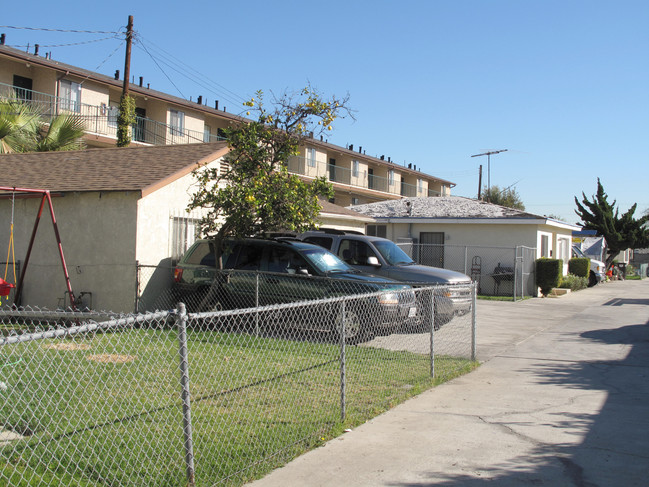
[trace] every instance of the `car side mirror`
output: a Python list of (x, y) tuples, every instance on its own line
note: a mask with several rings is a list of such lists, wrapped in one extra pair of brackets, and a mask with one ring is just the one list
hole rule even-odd
[(301, 267), (297, 269), (297, 273), (303, 275), (310, 275), (308, 269), (304, 267)]
[(367, 265), (376, 267), (380, 267), (381, 265), (377, 257), (375, 256), (369, 256), (367, 259)]

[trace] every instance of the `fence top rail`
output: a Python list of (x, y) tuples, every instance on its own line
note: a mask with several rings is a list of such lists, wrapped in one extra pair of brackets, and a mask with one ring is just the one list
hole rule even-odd
[[(138, 323), (143, 323), (165, 319), (172, 314), (170, 311), (159, 311), (161, 312), (147, 313), (128, 316), (102, 322), (90, 321), (71, 327), (58, 327), (42, 331), (12, 335), (5, 337), (0, 337), (0, 346), (44, 339), (59, 338), (67, 337), (90, 332), (97, 330), (104, 330), (130, 327)], [(18, 317), (23, 316), (27, 318), (34, 318), (33, 312), (27, 312), (30, 314), (22, 315), (18, 311), (13, 313), (12, 317)], [(68, 315), (71, 319), (75, 319), (76, 313), (69, 313)]]

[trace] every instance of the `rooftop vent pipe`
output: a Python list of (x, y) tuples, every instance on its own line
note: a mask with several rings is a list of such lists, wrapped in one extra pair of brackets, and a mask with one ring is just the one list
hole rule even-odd
[(199, 95), (197, 100), (197, 104), (202, 105), (202, 95)]
[(39, 55), (39, 44), (35, 44), (35, 46), (34, 55), (37, 56)]
[(349, 146), (349, 150), (352, 151), (353, 151), (353, 146), (354, 148), (353, 144), (350, 144)]
[(217, 100), (215, 100), (215, 109), (218, 110), (219, 106), (219, 101)]
[(359, 153), (362, 153), (362, 146), (359, 146)]
[(119, 80), (120, 75), (120, 71), (118, 70), (116, 70), (114, 75), (114, 79), (117, 80)]
[(0, 45), (5, 45), (6, 35), (7, 34), (3, 33), (0, 36)]
[(143, 78), (141, 75), (139, 78), (139, 87), (143, 87)]

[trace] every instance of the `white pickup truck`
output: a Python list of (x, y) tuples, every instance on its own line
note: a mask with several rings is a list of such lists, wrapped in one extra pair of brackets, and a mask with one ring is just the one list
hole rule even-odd
[(582, 258), (590, 258), (590, 267), (589, 280), (588, 285), (591, 287), (602, 281), (606, 280), (605, 267), (605, 263), (601, 261), (593, 259), (585, 255), (578, 246), (573, 244), (572, 247), (572, 251), (573, 257)]

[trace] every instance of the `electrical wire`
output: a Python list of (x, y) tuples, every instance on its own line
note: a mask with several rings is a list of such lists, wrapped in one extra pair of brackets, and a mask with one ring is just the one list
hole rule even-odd
[[(239, 104), (245, 102), (244, 98), (219, 84), (211, 80), (206, 76), (168, 53), (149, 41), (143, 42), (142, 37), (138, 35), (137, 42), (137, 46), (146, 52), (162, 71), (161, 63), (182, 76), (212, 93), (226, 100), (235, 104)], [(156, 49), (163, 54), (155, 53)], [(169, 80), (169, 76), (163, 71), (165, 75)], [(192, 71), (192, 76), (187, 73)]]
[[(193, 68), (155, 44), (147, 40), (148, 45), (149, 44), (162, 53), (175, 61), (180, 65), (189, 70), (194, 72), (194, 74), (202, 78), (206, 79), (212, 84), (232, 96), (238, 101), (242, 102), (246, 100), (238, 94), (230, 90), (216, 82), (211, 80), (204, 74), (200, 72)], [(193, 81), (198, 82), (197, 80), (193, 79)]]
[(45, 28), (25, 27), (4, 25), (0, 25), (0, 28), (4, 28), (20, 30), (44, 31), (49, 32), (73, 33), (106, 34), (121, 34), (121, 32), (107, 31), (100, 31), (78, 30), (73, 30), (57, 29)]
[[(186, 98), (184, 94), (182, 92), (162, 68), (159, 64), (157, 60), (147, 51), (146, 46), (143, 45), (143, 48), (145, 51), (151, 58), (161, 72), (176, 89), (181, 95), (184, 98)], [(136, 36), (134, 36), (134, 40), (137, 40)]]
[[(93, 43), (100, 42), (107, 40), (119, 38), (116, 36), (110, 36), (112, 37), (107, 37), (99, 39), (92, 40), (81, 42), (72, 43), (64, 44), (52, 44), (46, 45), (40, 44), (38, 45), (42, 48), (68, 47), (82, 45)], [(31, 46), (29, 45), (10, 45), (10, 47), (19, 48), (28, 48)]]

